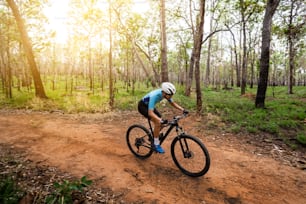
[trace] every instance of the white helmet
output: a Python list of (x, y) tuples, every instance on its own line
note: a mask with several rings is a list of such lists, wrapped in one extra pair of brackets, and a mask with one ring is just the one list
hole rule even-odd
[(176, 93), (176, 89), (174, 85), (172, 83), (168, 82), (163, 82), (161, 88), (162, 86), (162, 92), (163, 90), (166, 94), (170, 95), (174, 95)]

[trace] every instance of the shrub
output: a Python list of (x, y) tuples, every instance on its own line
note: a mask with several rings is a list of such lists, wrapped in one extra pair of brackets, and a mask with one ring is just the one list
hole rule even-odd
[(74, 192), (82, 192), (84, 187), (90, 186), (92, 182), (91, 180), (87, 180), (85, 176), (83, 177), (82, 177), (80, 181), (76, 181), (70, 182), (66, 180), (65, 180), (61, 183), (55, 182), (54, 185), (55, 190), (51, 195), (46, 198), (46, 203), (49, 204), (61, 203), (62, 204), (68, 204), (73, 203), (72, 194)]
[(0, 203), (3, 204), (17, 204), (20, 199), (24, 196), (24, 192), (19, 189), (15, 184), (14, 180), (12, 178), (8, 177), (7, 178), (1, 179), (0, 182)]

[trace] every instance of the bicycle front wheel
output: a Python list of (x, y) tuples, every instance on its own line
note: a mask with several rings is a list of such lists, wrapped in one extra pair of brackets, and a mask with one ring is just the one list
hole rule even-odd
[(136, 156), (143, 159), (149, 157), (153, 153), (152, 144), (153, 144), (152, 137), (148, 129), (141, 125), (136, 124), (131, 126), (130, 126), (128, 130), (127, 129), (126, 138), (127, 144), (131, 152)]
[(171, 145), (171, 154), (175, 164), (183, 173), (189, 176), (194, 177), (198, 177), (202, 176), (208, 172), (210, 165), (210, 157), (208, 151), (203, 143), (197, 138), (193, 136), (183, 134), (176, 137), (173, 141)]

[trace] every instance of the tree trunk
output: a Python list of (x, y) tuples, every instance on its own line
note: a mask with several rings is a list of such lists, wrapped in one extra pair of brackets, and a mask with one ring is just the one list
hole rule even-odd
[(294, 79), (293, 74), (294, 76), (294, 49), (291, 35), (289, 34), (288, 38), (289, 46), (289, 77), (288, 90), (288, 94), (293, 94), (293, 89)]
[(254, 50), (251, 55), (251, 75), (250, 84), (250, 88), (253, 88), (254, 82), (254, 76), (255, 74), (254, 69), (255, 59), (256, 53), (255, 55), (255, 50)]
[(0, 52), (1, 57), (0, 60), (0, 75), (2, 92), (5, 93), (5, 65), (6, 67), (5, 62), (3, 52)]
[[(134, 45), (133, 46), (134, 53), (135, 53), (138, 60), (142, 68), (145, 73), (146, 77), (147, 77), (153, 87), (156, 87), (156, 82), (149, 73), (149, 72), (146, 67), (144, 63), (139, 54)], [(154, 69), (152, 65), (153, 71)], [(154, 70), (153, 72), (155, 73)], [(159, 81), (158, 79), (157, 82)]]
[[(239, 87), (240, 87), (240, 69), (238, 59), (238, 54), (237, 49), (235, 36), (231, 29), (228, 26), (228, 29), (231, 34), (233, 40), (234, 46), (233, 44), (234, 48), (233, 47), (234, 55), (235, 66), (236, 72), (236, 80), (237, 78), (236, 86)], [(232, 87), (234, 83), (233, 81), (232, 81)], [(232, 80), (235, 78), (233, 77), (232, 77)]]
[(94, 82), (93, 78), (94, 79), (92, 61), (93, 60), (92, 57), (91, 42), (89, 38), (88, 39), (88, 69), (89, 83), (90, 89), (94, 95)]
[(111, 0), (109, 0), (109, 105), (112, 110), (114, 106), (114, 95), (113, 84), (113, 80), (112, 65), (113, 67), (112, 60), (112, 27), (111, 4)]
[[(207, 56), (206, 66), (205, 81), (204, 83), (207, 88), (210, 84), (210, 71), (211, 55), (212, 41), (212, 37), (210, 37), (208, 41)], [(214, 15), (214, 11), (213, 9), (210, 19), (210, 31), (211, 33), (213, 29)], [(215, 7), (215, 3), (217, 3), (213, 1), (212, 4), (213, 4), (212, 7)]]
[(293, 76), (294, 72), (294, 52), (293, 41), (294, 35), (293, 30), (294, 28), (292, 23), (293, 19), (293, 13), (294, 1), (291, 1), (291, 5), (290, 12), (288, 30), (289, 31), (288, 34), (287, 39), (288, 37), (289, 51), (289, 77), (288, 90), (288, 94), (293, 94), (293, 86), (294, 80)]
[(35, 89), (35, 93), (37, 97), (42, 98), (47, 98), (46, 94), (45, 93), (44, 87), (41, 80), (40, 74), (37, 67), (34, 56), (31, 43), (26, 30), (26, 27), (20, 14), (17, 6), (14, 1), (15, 0), (7, 0), (7, 2), (10, 8), (11, 8), (16, 20), (18, 28), (20, 32), (24, 50), (27, 57), (34, 81)]
[(8, 98), (12, 98), (12, 75), (11, 62), (10, 62), (11, 60), (9, 48), (9, 41), (8, 39), (8, 44), (6, 45), (8, 45), (6, 50), (7, 54), (7, 58), (8, 58), (5, 71), (5, 80), (6, 78), (5, 82), (6, 86), (5, 85), (6, 89), (6, 97)]
[(246, 26), (245, 13), (244, 15), (245, 9), (245, 4), (243, 0), (240, 0), (241, 15), (242, 19), (242, 25), (243, 43), (242, 63), (241, 72), (241, 95), (245, 94), (246, 87), (247, 69), (247, 54), (246, 37)]
[[(205, 81), (205, 85), (207, 88), (210, 84), (210, 66), (211, 50), (212, 38), (209, 38), (208, 43), (207, 59), (206, 68)], [(212, 21), (211, 19), (211, 23), (212, 25)]]
[[(190, 96), (191, 92), (192, 81), (193, 79), (193, 74), (195, 59), (195, 44), (193, 48), (192, 51), (190, 61), (189, 68), (189, 72), (187, 73), (186, 80), (185, 94), (186, 96)], [(195, 39), (194, 42), (195, 43)]]
[(194, 61), (195, 71), (196, 89), (197, 109), (197, 113), (200, 114), (202, 110), (202, 101), (201, 84), (200, 75), (201, 77), (200, 70), (200, 63), (201, 53), (202, 43), (204, 30), (204, 26), (205, 6), (205, 0), (201, 0), (200, 3), (200, 12), (198, 18), (197, 26), (196, 29), (196, 33), (194, 43), (194, 48), (195, 46), (194, 53)]
[(165, 11), (165, 0), (160, 0), (161, 6), (161, 68), (162, 82), (169, 81), (168, 75), (168, 71), (167, 54), (167, 46), (166, 29)]
[(268, 0), (265, 13), (263, 22), (262, 35), (262, 45), (261, 49), (260, 68), (260, 73), (258, 85), (256, 98), (255, 105), (258, 108), (264, 108), (265, 106), (265, 98), (267, 86), (269, 70), (270, 53), (270, 49), (271, 33), (272, 18), (275, 12), (280, 1), (281, 0)]
[(186, 96), (190, 96), (191, 92), (191, 89), (193, 77), (194, 63), (195, 43), (195, 39), (196, 39), (194, 26), (192, 18), (192, 10), (193, 6), (190, 0), (189, 7), (189, 13), (191, 21), (191, 25), (192, 33), (194, 41), (194, 45), (192, 51), (190, 59), (189, 68), (189, 70), (186, 70), (186, 79), (185, 94)]

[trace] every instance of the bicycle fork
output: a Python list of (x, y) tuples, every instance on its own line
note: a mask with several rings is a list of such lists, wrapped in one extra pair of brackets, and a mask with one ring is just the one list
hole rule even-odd
[(189, 146), (187, 142), (186, 138), (181, 138), (180, 135), (178, 136), (180, 145), (184, 158), (188, 158), (188, 159), (193, 157), (193, 154), (191, 150), (190, 152)]
[(185, 134), (185, 133), (181, 127), (177, 126), (176, 129), (176, 133), (177, 131), (178, 136), (177, 136), (179, 141), (183, 156), (185, 157), (183, 158), (192, 158), (193, 156), (193, 155), (192, 151), (190, 151), (188, 143), (186, 137), (182, 137), (180, 136)]

